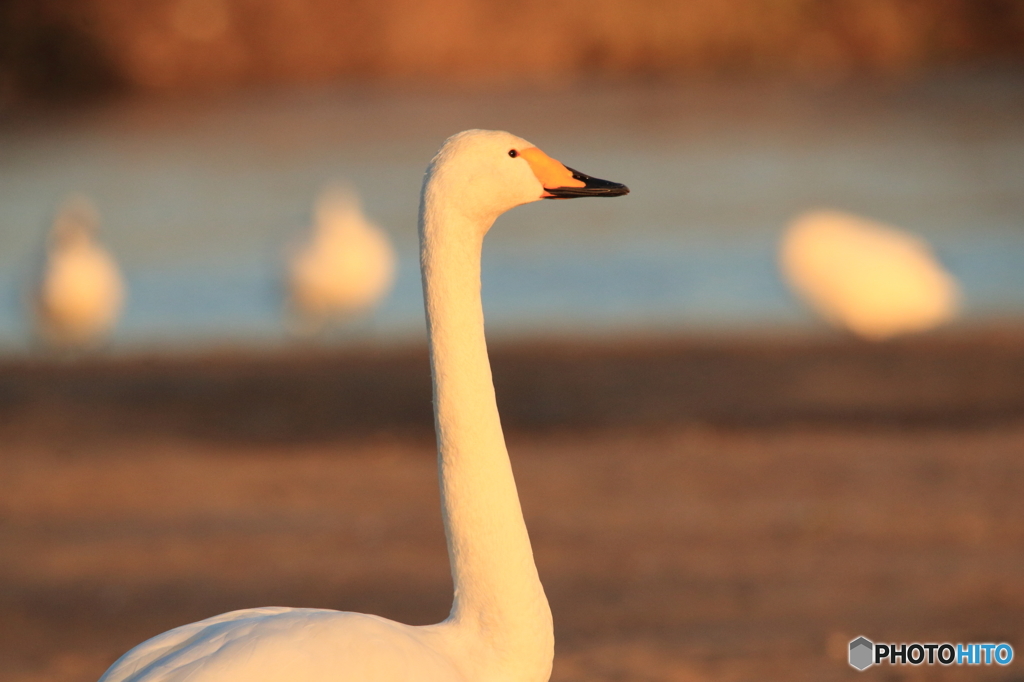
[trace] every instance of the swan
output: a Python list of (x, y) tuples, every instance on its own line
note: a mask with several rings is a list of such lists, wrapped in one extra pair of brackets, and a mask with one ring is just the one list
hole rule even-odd
[(363, 213), (357, 196), (353, 189), (344, 185), (336, 185), (323, 190), (316, 204), (314, 230), (308, 243), (290, 259), (288, 276), (290, 305), (302, 319), (305, 327), (315, 329), (321, 326), (333, 315), (346, 316), (365, 311), (377, 303), (392, 287), (395, 274), (395, 253), (387, 236), (381, 229), (369, 222)]
[(553, 659), (552, 615), (537, 572), (499, 419), (486, 347), (480, 289), (482, 239), (498, 216), (515, 206), (541, 199), (625, 195), (626, 186), (593, 178), (566, 167), (526, 141), (507, 132), (470, 130), (447, 139), (428, 166), (421, 194), (419, 221), (423, 286), (432, 375), (442, 511), (454, 587), (454, 601), (449, 617), (437, 625), (409, 626), (375, 616), (321, 609), (272, 607), (235, 611), (171, 630), (131, 649), (105, 673), (100, 682), (300, 682), (375, 681), (543, 682), (549, 678)]
[(819, 210), (806, 213), (794, 220), (786, 230), (780, 246), (780, 265), (789, 286), (826, 320), (869, 340), (884, 340), (898, 335), (926, 331), (952, 320), (957, 314), (960, 298), (959, 285), (936, 258), (926, 241), (915, 235), (865, 218), (836, 211)]
[(120, 313), (124, 300), (124, 284), (115, 260), (98, 242), (95, 235), (98, 223), (98, 213), (88, 197), (77, 195), (66, 200), (54, 221), (50, 234), (43, 274), (36, 291), (33, 306), (37, 332), (43, 339), (56, 346), (83, 347), (95, 342), (112, 329)]

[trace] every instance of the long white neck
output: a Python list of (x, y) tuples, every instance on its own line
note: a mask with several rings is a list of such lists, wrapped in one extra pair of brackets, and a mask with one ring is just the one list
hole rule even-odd
[(426, 192), (420, 218), (421, 260), (432, 369), (442, 508), (456, 596), (448, 622), (482, 650), (476, 653), (508, 673), (498, 677), (513, 680), (547, 681), (554, 649), (550, 608), (538, 576), (499, 419), (486, 346), (480, 288), (480, 263), (483, 235), (490, 225), (476, 225)]

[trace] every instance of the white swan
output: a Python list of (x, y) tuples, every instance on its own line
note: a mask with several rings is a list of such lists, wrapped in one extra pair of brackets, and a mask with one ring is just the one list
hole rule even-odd
[(480, 262), (483, 237), (498, 216), (512, 207), (546, 197), (613, 196), (628, 193), (626, 186), (594, 179), (566, 168), (524, 140), (504, 132), (472, 130), (448, 138), (428, 167), (421, 198), (420, 220), (421, 261), (432, 368), (442, 507), (456, 597), (449, 618), (432, 626), (409, 626), (374, 616), (325, 610), (272, 607), (232, 612), (169, 631), (133, 648), (110, 668), (100, 682), (286, 682), (389, 681), (543, 682), (549, 677), (554, 654), (551, 613), (536, 570), (497, 411), (485, 341), (480, 291)]
[(124, 301), (124, 286), (121, 275), (113, 258), (95, 239), (98, 215), (92, 203), (84, 196), (76, 195), (66, 201), (52, 225), (44, 271), (36, 291), (33, 303), (37, 331), (42, 338), (54, 345), (72, 347), (85, 346), (99, 339), (113, 327), (117, 320)]
[(780, 246), (780, 265), (791, 288), (825, 319), (866, 339), (880, 340), (907, 333), (926, 331), (953, 319), (958, 311), (960, 295), (956, 280), (942, 267), (925, 241), (919, 237), (867, 219), (835, 211), (815, 211), (799, 216), (787, 229)]
[(388, 293), (394, 281), (395, 269), (395, 255), (387, 235), (379, 228), (368, 221), (362, 211), (356, 194), (350, 187), (339, 185), (326, 189), (317, 200), (314, 229), (309, 242), (289, 260), (289, 297), (292, 308), (300, 315), (305, 325), (315, 330), (331, 317), (352, 315), (369, 309)]

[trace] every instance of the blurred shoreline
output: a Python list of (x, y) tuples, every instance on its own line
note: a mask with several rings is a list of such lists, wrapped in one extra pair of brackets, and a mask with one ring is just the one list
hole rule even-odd
[[(799, 425), (912, 428), (973, 428), (1024, 421), (1024, 330), (1013, 327), (1001, 330), (954, 331), (873, 345), (838, 336), (676, 337), (626, 340), (503, 342), (492, 344), (491, 358), (503, 423), (509, 432), (540, 432), (711, 424), (733, 428)], [(313, 349), (222, 352), (191, 355), (5, 359), (0, 364), (0, 434), (12, 441), (125, 438), (169, 436), (218, 442), (263, 443), (317, 442), (381, 435), (429, 436), (432, 432), (431, 393), (427, 349), (419, 344), (381, 348)]]
[(957, 64), (1020, 65), (1024, 54), (1024, 10), (1013, 0), (946, 0), (938, 3), (883, 0), (688, 1), (649, 0), (639, 3), (589, 2), (584, 11), (571, 3), (501, 2), (494, 0), (390, 0), (379, 2), (193, 0), (129, 3), (107, 0), (44, 1), (11, 0), (0, 6), (0, 96), (8, 102), (30, 97), (69, 99), (128, 91), (175, 93), (229, 89), (264, 84), (339, 82), (558, 84), (589, 77), (617, 79), (740, 74), (781, 74), (812, 81), (835, 81), (862, 74), (899, 76)]

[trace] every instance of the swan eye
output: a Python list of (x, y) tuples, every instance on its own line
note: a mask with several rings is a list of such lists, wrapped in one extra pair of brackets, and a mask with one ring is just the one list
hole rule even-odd
[(514, 149), (510, 149), (508, 152), (509, 157), (514, 158), (518, 157), (518, 152)]

